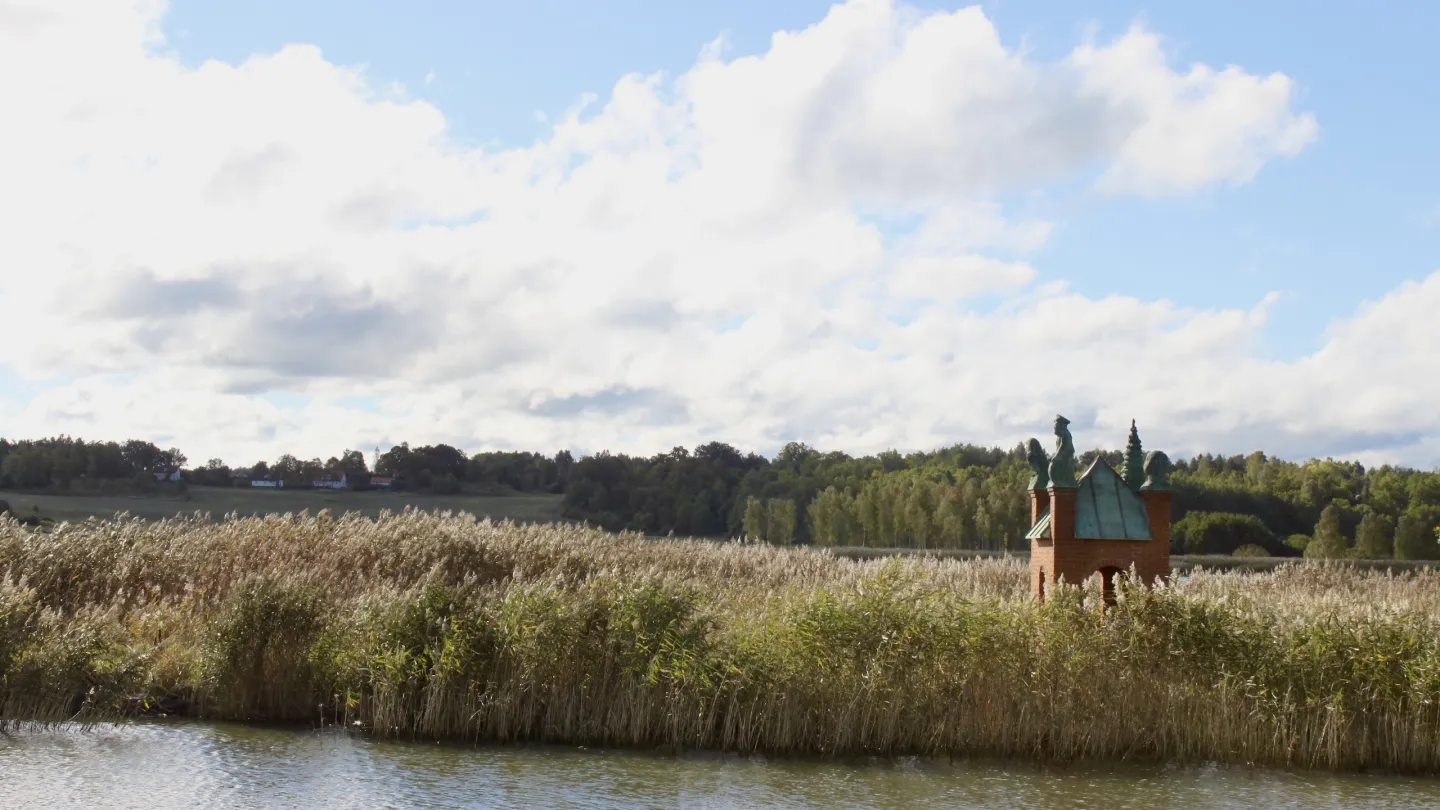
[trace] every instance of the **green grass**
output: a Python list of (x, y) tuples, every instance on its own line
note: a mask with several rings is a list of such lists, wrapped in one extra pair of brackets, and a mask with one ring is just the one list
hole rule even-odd
[(8, 502), (16, 515), (29, 515), (36, 506), (42, 519), (77, 522), (92, 517), (107, 519), (121, 512), (151, 521), (204, 512), (216, 521), (233, 512), (242, 517), (329, 510), (336, 515), (354, 511), (372, 518), (385, 510), (400, 512), (408, 506), (424, 510), (461, 511), (496, 520), (513, 520), (519, 522), (559, 522), (561, 495), (535, 494), (483, 495), (474, 494), (438, 495), (406, 492), (297, 490), (191, 487), (186, 498), (167, 490), (151, 495), (66, 494), (62, 495), (0, 492), (0, 499)]

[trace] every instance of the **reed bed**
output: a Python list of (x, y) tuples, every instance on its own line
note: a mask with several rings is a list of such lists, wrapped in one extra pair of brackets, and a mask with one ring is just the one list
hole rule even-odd
[(224, 520), (93, 521), (40, 532), (0, 520), (0, 723), (91, 722), (156, 711), (247, 721), (345, 723), (379, 736), (715, 749), (776, 754), (990, 755), (1044, 759), (1113, 758), (1215, 761), (1337, 769), (1440, 771), (1440, 575), (1433, 570), (1386, 572), (1302, 562), (1262, 572), (1193, 572), (1169, 587), (1147, 589), (1122, 581), (1116, 606), (1103, 608), (1097, 580), (1058, 589), (1043, 606), (1029, 600), (1023, 561), (898, 557), (858, 562), (823, 552), (616, 536), (580, 527), (494, 523), (463, 514), (408, 512), (371, 519), (322, 513)]

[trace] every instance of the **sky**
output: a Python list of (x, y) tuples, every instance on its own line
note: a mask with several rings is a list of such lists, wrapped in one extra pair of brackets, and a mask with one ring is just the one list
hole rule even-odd
[(1440, 123), (1440, 60), (1425, 35), (1440, 28), (1433, 4), (1037, 2), (950, 4), (775, 2), (244, 0), (0, 0), (0, 280), (0, 436), (147, 440), (231, 463), (441, 441), (466, 449), (651, 453), (718, 440), (768, 455), (790, 440), (854, 454), (1047, 438), (1054, 413), (1067, 415), (1079, 446), (1121, 447), (1132, 418), (1150, 450), (1347, 458), (1428, 468), (1440, 466), (1440, 165), (1433, 146)]

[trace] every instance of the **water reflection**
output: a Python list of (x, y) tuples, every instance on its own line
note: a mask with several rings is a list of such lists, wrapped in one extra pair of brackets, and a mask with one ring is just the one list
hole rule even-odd
[(365, 808), (453, 807), (656, 808), (1094, 808), (1357, 808), (1440, 807), (1440, 780), (1248, 770), (1243, 768), (1110, 765), (1050, 767), (971, 761), (957, 763), (922, 761), (910, 758), (845, 763), (783, 760), (702, 754), (666, 757), (626, 752), (547, 747), (506, 748), (410, 743), (377, 743), (341, 734), (182, 723), (15, 732), (0, 738), (0, 807), (115, 807), (119, 808), (264, 807)]

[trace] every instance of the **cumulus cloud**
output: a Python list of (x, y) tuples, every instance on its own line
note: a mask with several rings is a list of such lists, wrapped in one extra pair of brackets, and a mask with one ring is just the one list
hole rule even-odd
[[(714, 42), (684, 74), (621, 76), (605, 99), (581, 99), (535, 146), (490, 152), (451, 140), (443, 113), (301, 44), (233, 63), (185, 67), (164, 50), (159, 2), (0, 3), (0, 110), (21, 125), (0, 129), (1, 290), (8, 326), (0, 360), (22, 375), (50, 381), (34, 396), (0, 405), (14, 435), (147, 436), (238, 463), (289, 451), (310, 455), (403, 440), (489, 447), (661, 450), (717, 438), (764, 451), (792, 439), (858, 452), (965, 441), (1010, 442), (1038, 429), (1058, 409), (1118, 442), (1131, 415), (1141, 419), (1152, 445), (1235, 448), (1237, 438), (1302, 455), (1348, 441), (1351, 450), (1412, 457), (1423, 444), (1393, 440), (1434, 426), (1409, 399), (1346, 399), (1356, 377), (1374, 381), (1402, 367), (1364, 361), (1380, 341), (1399, 346), (1391, 319), (1440, 302), (1440, 280), (1403, 288), (1336, 327), (1324, 351), (1292, 365), (1255, 359), (1264, 310), (1204, 311), (1169, 302), (1074, 295), (1026, 255), (1045, 244), (1053, 223), (1016, 218), (997, 202), (1002, 196), (1091, 176), (1107, 194), (1155, 196), (1248, 182), (1270, 161), (1297, 154), (1318, 136), (1315, 118), (1296, 109), (1289, 77), (1170, 63), (1156, 34), (1138, 28), (1046, 63), (1006, 47), (981, 9), (926, 14), (885, 0), (850, 0), (805, 30), (777, 33), (765, 53), (728, 59)], [(1390, 438), (1364, 439), (1356, 426), (1390, 419)]]
[(1086, 44), (1070, 56), (1087, 95), (1106, 100), (1117, 116), (1130, 122), (1117, 133), (1110, 164), (1100, 183), (1109, 191), (1153, 195), (1199, 188), (1219, 182), (1240, 183), (1251, 180), (1268, 160), (1278, 156), (1295, 156), (1318, 137), (1318, 126), (1312, 114), (1295, 114), (1288, 105), (1295, 92), (1294, 81), (1280, 73), (1257, 77), (1234, 65), (1218, 71), (1198, 64), (1183, 74), (1170, 70), (1158, 36), (1140, 29), (1133, 29), (1118, 41), (1102, 47)]

